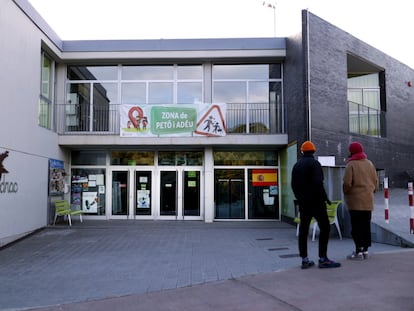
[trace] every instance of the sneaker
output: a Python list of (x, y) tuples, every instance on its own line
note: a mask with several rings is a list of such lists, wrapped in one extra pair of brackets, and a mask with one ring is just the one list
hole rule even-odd
[(337, 262), (331, 260), (327, 258), (323, 259), (319, 259), (319, 268), (336, 268), (341, 266), (341, 264)]
[(314, 261), (306, 260), (308, 261), (302, 261), (302, 263), (301, 268), (303, 269), (307, 269), (315, 265)]
[(370, 257), (368, 251), (364, 251), (363, 254), (363, 259), (368, 259)]
[(347, 259), (354, 260), (364, 260), (364, 257), (363, 252), (358, 252), (358, 253), (354, 251), (353, 253), (347, 256)]

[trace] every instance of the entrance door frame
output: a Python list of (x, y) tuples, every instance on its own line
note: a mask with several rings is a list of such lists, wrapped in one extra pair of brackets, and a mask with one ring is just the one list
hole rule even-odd
[[(156, 176), (156, 193), (158, 194), (156, 200), (156, 219), (165, 220), (204, 220), (205, 215), (204, 208), (204, 173), (202, 167), (198, 166), (159, 166)], [(198, 171), (200, 174), (200, 183), (199, 187), (200, 191), (200, 216), (184, 216), (184, 183), (184, 171)], [(177, 200), (176, 198), (177, 214), (174, 216), (160, 216), (161, 201), (161, 171), (173, 171), (177, 172), (177, 194), (176, 192)]]
[[(117, 166), (111, 166), (108, 170), (108, 189), (107, 202), (111, 202), (110, 204), (107, 204), (107, 209), (106, 213), (108, 219), (122, 219), (157, 220), (204, 220), (205, 216), (204, 195), (205, 191), (204, 186), (204, 174), (203, 167), (199, 166), (160, 166), (156, 167), (152, 166), (131, 166), (127, 167)], [(177, 215), (173, 216), (160, 216), (161, 175), (161, 171), (177, 171)], [(200, 191), (200, 216), (184, 216), (183, 213), (184, 172), (186, 171), (198, 171), (200, 174), (200, 183), (199, 187)], [(152, 175), (151, 182), (151, 201), (151, 215), (135, 215), (136, 196), (135, 193), (136, 189), (135, 178), (136, 171), (151, 171)], [(112, 178), (114, 171), (121, 172), (128, 172), (128, 215), (112, 215)]]
[(135, 215), (136, 198), (135, 191), (136, 191), (135, 176), (136, 171), (151, 171), (152, 176), (151, 181), (151, 189), (155, 192), (150, 196), (155, 199), (159, 196), (156, 189), (155, 184), (155, 168), (152, 166), (131, 166), (127, 167), (117, 166), (113, 166), (109, 168), (108, 181), (108, 189), (112, 190), (112, 176), (114, 171), (119, 172), (128, 172), (128, 211), (127, 215), (112, 215), (112, 195), (112, 191), (109, 191), (108, 192), (107, 202), (111, 202), (110, 204), (107, 204), (107, 218), (110, 219), (153, 219), (155, 218), (156, 202), (152, 203), (151, 215)]

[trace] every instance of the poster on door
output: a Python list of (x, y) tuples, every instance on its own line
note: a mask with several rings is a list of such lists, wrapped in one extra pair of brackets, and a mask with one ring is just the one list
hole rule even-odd
[(137, 190), (137, 208), (149, 208), (150, 206), (150, 190)]
[(82, 209), (84, 213), (97, 213), (98, 200), (97, 193), (98, 192), (83, 192), (82, 195)]
[(120, 137), (147, 137), (162, 136), (166, 137), (175, 136), (201, 136), (218, 137), (226, 135), (226, 105), (221, 103), (219, 104), (200, 104), (160, 105), (121, 105), (120, 110)]

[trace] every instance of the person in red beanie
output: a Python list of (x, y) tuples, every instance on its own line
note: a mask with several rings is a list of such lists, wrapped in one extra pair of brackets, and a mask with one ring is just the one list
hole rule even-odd
[(345, 168), (343, 179), (343, 190), (345, 202), (350, 215), (351, 225), (351, 233), (355, 246), (355, 250), (346, 258), (360, 261), (369, 258), (368, 249), (371, 245), (371, 222), (372, 212), (374, 208), (374, 194), (377, 190), (377, 175), (376, 170), (372, 162), (368, 160), (361, 143), (357, 142), (353, 142), (349, 146), (350, 155)]
[(327, 255), (327, 250), (330, 232), (330, 225), (327, 213), (326, 203), (330, 204), (329, 200), (324, 187), (324, 177), (322, 168), (320, 163), (313, 157), (316, 150), (315, 145), (310, 141), (305, 141), (301, 146), (302, 157), (294, 166), (292, 172), (291, 186), (299, 205), (300, 219), (299, 236), (298, 240), (299, 254), (302, 259), (301, 269), (308, 269), (316, 264), (308, 258), (307, 245), (309, 229), (312, 218), (315, 218), (318, 223), (320, 229), (319, 244), (319, 260), (318, 264), (319, 268), (333, 268), (340, 267), (341, 264), (329, 259)]

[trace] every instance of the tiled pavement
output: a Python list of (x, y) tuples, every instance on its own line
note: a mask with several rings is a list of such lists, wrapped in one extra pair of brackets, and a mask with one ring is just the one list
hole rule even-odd
[[(41, 230), (27, 238), (0, 250), (0, 310), (17, 310), (86, 302), (92, 302), (107, 298), (122, 297), (167, 291), (172, 289), (189, 288), (194, 289), (197, 285), (207, 283), (213, 286), (227, 280), (238, 280), (248, 277), (252, 278), (269, 275), (286, 277), (286, 271), (304, 272), (298, 269), (297, 240), (294, 226), (278, 222), (216, 222), (208, 225), (202, 222), (148, 221), (112, 221), (85, 221), (81, 224), (75, 221), (74, 226), (70, 228), (63, 224)], [(353, 248), (353, 242), (348, 237), (341, 241), (334, 235), (329, 243), (329, 256), (342, 262)], [(396, 246), (374, 243), (371, 252), (375, 254), (402, 250)], [(309, 242), (309, 253), (314, 259), (317, 255), (317, 242)], [(381, 198), (379, 198), (377, 214), (381, 214)], [(399, 209), (403, 211), (403, 198)], [(394, 207), (394, 218), (398, 207)], [(52, 310), (63, 310), (60, 306)]]

